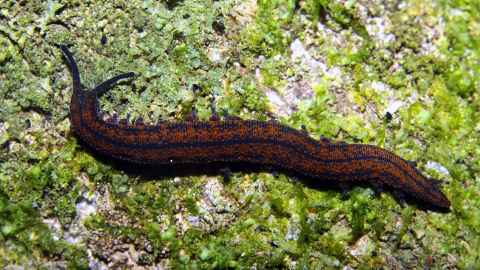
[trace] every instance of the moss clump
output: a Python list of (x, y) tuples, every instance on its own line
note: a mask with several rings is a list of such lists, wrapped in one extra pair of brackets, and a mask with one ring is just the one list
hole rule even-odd
[(4, 266), (14, 263), (19, 264), (32, 264), (40, 266), (39, 262), (44, 261), (45, 259), (54, 261), (61, 258), (68, 267), (79, 269), (88, 269), (88, 263), (85, 252), (82, 248), (71, 245), (64, 241), (55, 240), (49, 228), (45, 224), (40, 221), (40, 217), (38, 213), (38, 207), (34, 207), (36, 203), (26, 200), (16, 202), (9, 200), (6, 194), (0, 193), (0, 241), (5, 244), (0, 247), (0, 250), (3, 255), (0, 264)]
[[(480, 189), (479, 92), (480, 79), (479, 7), (471, 1), (405, 1), (399, 4), (389, 2), (293, 0), (259, 1), (127, 1), (81, 3), (48, 1), (4, 2), (0, 7), (0, 146), (0, 267), (19, 265), (39, 268), (53, 262), (71, 268), (86, 268), (93, 263), (115, 264), (110, 259), (135, 250), (136, 265), (191, 269), (232, 268), (385, 268), (442, 267), (472, 269), (479, 265), (480, 225)], [(211, 115), (210, 103), (214, 100), (218, 110), (246, 118), (267, 120), (271, 102), (263, 90), (276, 93), (290, 109), (281, 120), (297, 128), (303, 125), (316, 138), (323, 136), (342, 141), (374, 144), (388, 148), (407, 159), (418, 161), (421, 170), (444, 183), (443, 189), (452, 202), (452, 213), (440, 214), (421, 211), (412, 206), (400, 207), (388, 193), (376, 197), (369, 188), (356, 188), (344, 197), (336, 191), (311, 189), (282, 175), (237, 173), (227, 183), (211, 177), (180, 177), (149, 181), (117, 170), (82, 148), (69, 132), (68, 110), (71, 80), (55, 44), (70, 44), (79, 62), (83, 83), (90, 87), (120, 72), (134, 71), (140, 75), (131, 83), (119, 85), (101, 99), (102, 110), (143, 118), (147, 121), (181, 119), (194, 108), (203, 120)], [(80, 226), (78, 204), (91, 196), (98, 200), (94, 214), (85, 220), (80, 243), (66, 243), (66, 232), (70, 227)], [(59, 228), (47, 225), (45, 220), (58, 220)], [(97, 261), (87, 262), (87, 249)], [(393, 104), (402, 104), (387, 115)]]
[(295, 10), (295, 0), (278, 0), (272, 1), (262, 0), (257, 2), (255, 22), (249, 25), (246, 29), (242, 31), (241, 42), (244, 48), (255, 53), (260, 55), (273, 56), (284, 51), (289, 45), (292, 38), (282, 29), (292, 22), (292, 18)]

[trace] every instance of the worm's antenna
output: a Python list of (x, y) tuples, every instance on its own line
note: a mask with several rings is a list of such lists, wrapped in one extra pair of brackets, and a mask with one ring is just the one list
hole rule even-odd
[(100, 96), (112, 88), (114, 84), (123, 79), (125, 79), (130, 78), (135, 76), (135, 73), (131, 72), (127, 72), (129, 73), (124, 73), (116, 76), (107, 80), (96, 86), (93, 90), (94, 94), (98, 96)]
[(76, 62), (72, 54), (65, 45), (58, 45), (64, 54), (67, 60), (67, 63), (71, 71), (73, 80), (73, 87), (74, 91), (78, 91), (82, 90), (80, 82), (80, 76)]

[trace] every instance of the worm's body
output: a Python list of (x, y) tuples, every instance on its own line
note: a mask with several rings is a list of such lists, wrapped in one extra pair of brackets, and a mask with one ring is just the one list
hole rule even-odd
[(180, 122), (161, 122), (155, 125), (146, 125), (141, 120), (132, 125), (125, 120), (112, 119), (105, 122), (99, 115), (98, 96), (109, 90), (118, 80), (132, 77), (133, 73), (122, 74), (101, 84), (91, 91), (81, 89), (79, 73), (73, 57), (66, 47), (60, 46), (66, 56), (72, 71), (74, 92), (70, 107), (70, 117), (75, 134), (91, 148), (110, 158), (141, 164), (176, 164), (183, 163), (198, 164), (243, 162), (282, 169), (324, 181), (334, 182), (338, 184), (361, 184), (368, 183), (376, 187), (385, 187), (402, 193), (422, 204), (426, 204), (442, 210), (448, 210), (450, 202), (441, 191), (436, 180), (426, 178), (409, 162), (387, 150), (372, 145), (337, 143), (332, 143), (327, 140), (314, 140), (305, 133), (280, 124), (274, 121), (263, 121), (234, 119), (202, 121), (195, 120)]

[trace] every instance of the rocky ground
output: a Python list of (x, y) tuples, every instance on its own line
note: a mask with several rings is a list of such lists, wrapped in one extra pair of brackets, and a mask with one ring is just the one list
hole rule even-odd
[[(102, 1), (1, 1), (0, 6), (0, 224), (0, 269), (109, 269), (222, 269), (227, 268), (258, 269), (273, 268), (306, 269), (478, 269), (480, 265), (480, 7), (476, 1), (310, 0), (234, 0)], [(83, 148), (70, 130), (69, 105), (72, 90), (70, 73), (56, 44), (67, 44), (76, 56), (84, 85), (90, 87), (118, 73), (132, 71), (140, 75), (134, 81), (120, 84), (101, 99), (102, 110), (111, 115), (142, 117), (148, 122), (185, 119), (194, 107), (201, 119), (208, 119), (212, 100), (220, 112), (248, 119), (268, 120), (272, 117), (298, 129), (303, 125), (315, 139), (323, 136), (340, 141), (374, 144), (388, 149), (409, 160), (417, 160), (419, 169), (443, 183), (443, 190), (452, 203), (451, 213), (437, 213), (418, 209), (415, 204), (399, 205), (388, 192), (376, 196), (371, 188), (354, 188), (345, 196), (336, 191), (312, 189), (282, 174), (235, 172), (228, 181), (221, 176), (183, 176), (145, 179), (112, 166)]]

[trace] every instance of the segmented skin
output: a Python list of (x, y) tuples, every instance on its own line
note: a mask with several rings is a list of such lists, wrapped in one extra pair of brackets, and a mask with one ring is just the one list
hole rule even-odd
[(98, 97), (110, 89), (117, 81), (134, 76), (133, 73), (120, 74), (89, 91), (82, 90), (77, 66), (72, 55), (65, 46), (60, 46), (68, 61), (73, 77), (73, 93), (70, 106), (70, 117), (74, 133), (91, 148), (110, 158), (140, 164), (185, 164), (234, 163), (243, 162), (292, 171), (305, 176), (342, 185), (369, 184), (375, 187), (387, 188), (412, 198), (421, 205), (431, 206), (438, 210), (448, 211), (450, 203), (440, 189), (437, 180), (427, 178), (418, 171), (413, 164), (389, 151), (372, 145), (358, 144), (333, 143), (326, 139), (316, 141), (305, 132), (299, 131), (274, 121), (243, 120), (235, 118), (220, 120), (216, 118), (209, 121), (160, 122), (155, 125), (147, 125), (140, 121), (132, 124), (125, 120), (110, 119), (105, 121), (100, 115)]

